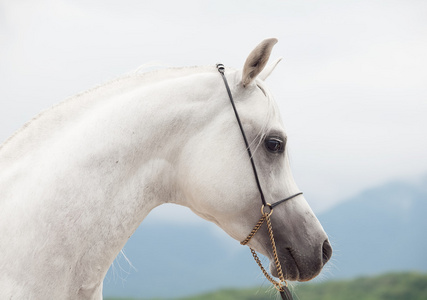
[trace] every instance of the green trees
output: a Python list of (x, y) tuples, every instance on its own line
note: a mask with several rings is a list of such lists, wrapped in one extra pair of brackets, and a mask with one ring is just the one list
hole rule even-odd
[[(294, 295), (294, 299), (303, 300), (427, 300), (427, 274), (411, 272), (405, 273), (389, 273), (373, 277), (362, 277), (349, 280), (333, 281), (329, 281), (321, 283), (309, 283), (295, 284), (291, 289)], [(181, 298), (176, 300), (273, 300), (278, 299), (278, 295), (273, 287), (266, 288), (261, 286), (260, 288), (244, 289), (227, 289), (214, 292), (191, 297)], [(116, 300), (114, 299), (105, 299), (108, 300)]]
[[(392, 273), (381, 275), (374, 277), (363, 277), (346, 281), (333, 281), (321, 283), (308, 283), (298, 284), (293, 287), (294, 298), (304, 300), (427, 300), (427, 274), (411, 272), (412, 273)], [(259, 288), (257, 289), (235, 290), (224, 290), (213, 293), (192, 297), (184, 298), (180, 300), (269, 300), (278, 299), (274, 290), (270, 288)]]

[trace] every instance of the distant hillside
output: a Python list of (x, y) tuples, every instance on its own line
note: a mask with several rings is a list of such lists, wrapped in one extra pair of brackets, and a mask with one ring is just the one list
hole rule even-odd
[[(301, 284), (297, 285), (292, 289), (295, 299), (308, 300), (308, 299), (315, 300), (423, 300), (427, 299), (427, 275), (418, 273), (394, 273), (373, 277), (364, 277), (346, 281), (333, 281), (315, 284)], [(272, 300), (277, 299), (277, 292), (269, 288), (254, 288), (250, 289), (233, 289), (223, 290), (211, 293), (203, 294), (191, 297), (180, 298), (179, 300)], [(118, 299), (107, 299), (105, 300), (116, 300)]]
[(399, 270), (412, 270), (427, 271), (427, 180), (418, 185), (401, 182), (392, 182), (380, 187), (370, 189), (351, 199), (338, 205), (329, 211), (319, 216), (320, 221), (329, 235), (334, 249), (334, 254), (328, 277), (338, 278), (380, 273)]
[(243, 246), (215, 228), (215, 225), (206, 222), (198, 224), (184, 224), (156, 223), (144, 221), (125, 246), (125, 253), (135, 268), (131, 268), (126, 260), (120, 254), (114, 265), (114, 272), (111, 267), (104, 281), (104, 295), (111, 296), (165, 297), (176, 296), (183, 296), (228, 287), (246, 287), (261, 284), (266, 281), (260, 274), (259, 267), (255, 264), (248, 248)]
[[(114, 273), (111, 268), (104, 282), (104, 296), (163, 297), (177, 297), (230, 287), (270, 286), (252, 259), (249, 250), (216, 229), (214, 225), (207, 222), (195, 225), (153, 222), (148, 218), (131, 238), (125, 248), (125, 252), (136, 269), (130, 268), (128, 263), (122, 258), (115, 261)], [(402, 182), (394, 182), (368, 190), (340, 204), (319, 217), (333, 244), (334, 252), (332, 260), (319, 277), (329, 279), (348, 278), (361, 275), (371, 275), (391, 271), (401, 271), (412, 270), (427, 271), (427, 190), (427, 179), (422, 184), (414, 185)]]

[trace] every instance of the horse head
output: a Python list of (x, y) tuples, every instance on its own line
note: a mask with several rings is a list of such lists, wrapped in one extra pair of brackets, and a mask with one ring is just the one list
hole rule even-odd
[[(261, 209), (262, 205), (261, 196), (267, 202), (272, 204), (296, 194), (293, 198), (274, 207), (271, 219), (278, 259), (283, 269), (284, 279), (302, 281), (307, 281), (317, 276), (332, 254), (332, 249), (328, 241), (327, 235), (294, 181), (289, 163), (288, 138), (281, 119), (278, 108), (264, 82), (280, 60), (266, 67), (268, 60), (276, 39), (267, 39), (258, 45), (249, 55), (242, 70), (226, 70), (224, 75), (227, 79), (232, 97), (241, 120), (242, 128), (247, 138), (257, 175), (262, 191), (258, 188), (242, 134), (230, 103), (228, 94), (219, 73), (216, 84), (219, 90), (216, 101), (223, 104), (223, 108), (212, 119), (202, 133), (189, 139), (181, 154), (181, 168), (185, 174), (179, 182), (188, 206), (198, 215), (215, 223), (236, 240), (242, 241), (246, 238), (262, 215)], [(264, 224), (247, 244), (270, 259), (270, 270), (274, 276), (279, 277), (267, 228)]]

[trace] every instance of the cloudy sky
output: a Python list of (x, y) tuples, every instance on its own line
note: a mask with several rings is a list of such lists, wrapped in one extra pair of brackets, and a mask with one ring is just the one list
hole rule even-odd
[[(296, 180), (312, 207), (319, 212), (367, 188), (395, 179), (413, 180), (427, 172), (427, 2), (413, 0), (399, 1), (351, 0), (299, 1), (283, 0), (152, 1), (134, 0), (121, 1), (11, 0), (0, 0), (0, 142), (6, 139), (37, 113), (72, 95), (129, 72), (148, 62), (154, 62), (174, 66), (211, 65), (221, 61), (229, 66), (241, 67), (248, 53), (264, 38), (275, 37), (280, 40), (273, 50), (272, 58), (282, 56), (283, 60), (269, 79), (269, 85), (280, 107), (288, 131), (292, 167)], [(169, 207), (155, 211), (155, 216), (168, 215), (173, 208)]]

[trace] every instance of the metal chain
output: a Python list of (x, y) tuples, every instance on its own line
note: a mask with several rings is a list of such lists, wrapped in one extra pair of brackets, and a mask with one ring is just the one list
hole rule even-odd
[(253, 229), (250, 234), (249, 234), (245, 240), (240, 243), (242, 245), (246, 245), (250, 240), (257, 232), (262, 225), (266, 219), (264, 215), (259, 219), (259, 221), (258, 222)]
[(286, 282), (284, 278), (284, 277), (279, 259), (277, 253), (277, 251), (273, 233), (273, 229), (271, 224), (270, 215), (266, 215), (266, 220), (269, 234), (272, 247), (273, 251), (274, 258), (278, 275), (279, 278), (281, 282)]
[(264, 275), (275, 287), (278, 291), (283, 292), (284, 290), (284, 286), (287, 287), (287, 283), (284, 277), (280, 262), (278, 256), (274, 238), (272, 225), (271, 222), (270, 217), (272, 213), (272, 209), (269, 213), (264, 213), (262, 209), (263, 214), (251, 232), (244, 241), (241, 242), (242, 245), (246, 245), (256, 233), (265, 221), (266, 221), (269, 234), (270, 240), (272, 246), (274, 259), (278, 276), (281, 281), (277, 281), (272, 278), (264, 268), (259, 258), (254, 249), (250, 247), (251, 252), (256, 262), (260, 268)]
[[(283, 284), (280, 282), (274, 280), (263, 267), (261, 262), (259, 258), (254, 249), (250, 248), (252, 254), (254, 258), (254, 259), (260, 268), (264, 275), (275, 287), (278, 291), (283, 291)], [(286, 286), (287, 286), (287, 282), (285, 281)]]

